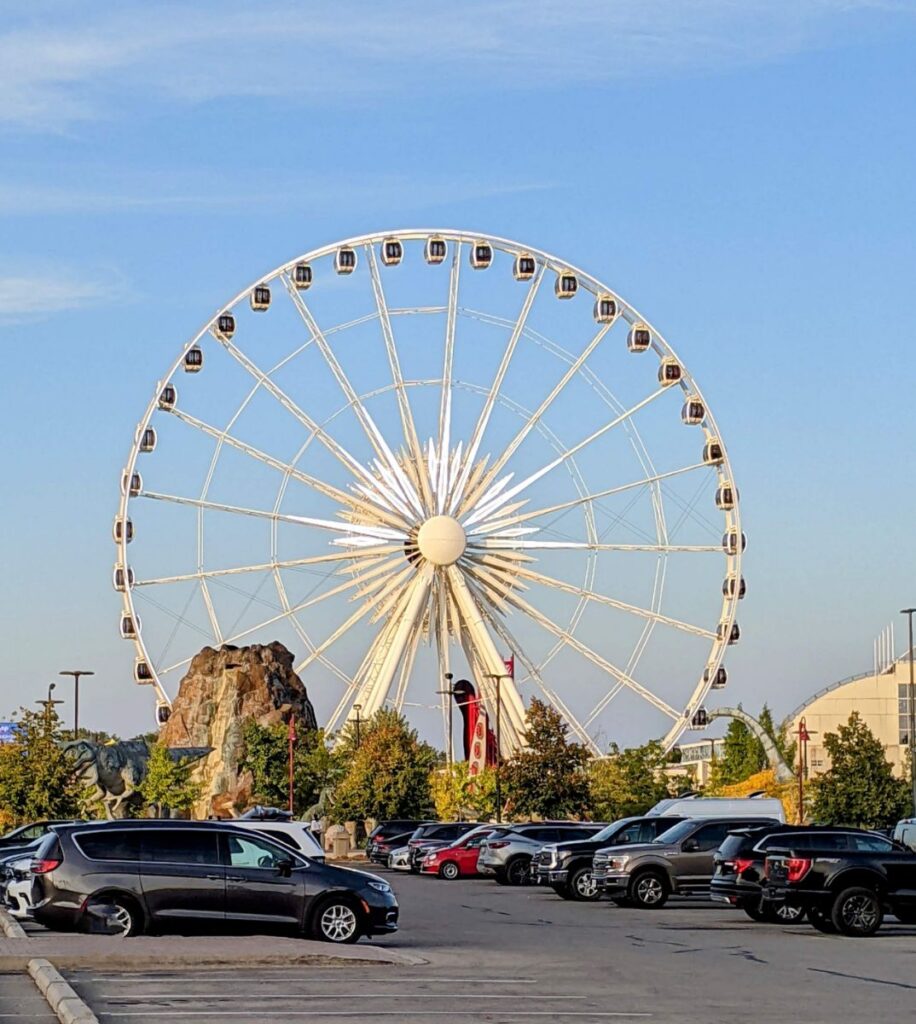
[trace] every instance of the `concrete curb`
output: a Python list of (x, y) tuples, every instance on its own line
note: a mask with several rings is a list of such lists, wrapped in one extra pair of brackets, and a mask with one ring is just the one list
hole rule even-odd
[(12, 917), (6, 908), (0, 907), (0, 929), (7, 938), (16, 939), (24, 939), (28, 937), (17, 920)]
[(46, 999), (51, 1009), (56, 1015), (61, 1024), (98, 1024), (98, 1018), (69, 985), (51, 962), (45, 959), (33, 958), (28, 962), (28, 972)]

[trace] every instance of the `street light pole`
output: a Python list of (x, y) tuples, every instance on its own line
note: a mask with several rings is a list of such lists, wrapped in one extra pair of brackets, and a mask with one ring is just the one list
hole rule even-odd
[(48, 685), (48, 694), (46, 700), (38, 700), (35, 702), (43, 706), (45, 714), (46, 728), (50, 727), (51, 712), (54, 705), (65, 703), (61, 700), (52, 699), (52, 693), (56, 687), (56, 683), (53, 682)]
[(362, 705), (358, 703), (353, 705), (356, 714), (355, 723), (355, 744), (357, 751), (360, 747), (361, 742), (360, 735), (360, 714)]
[(501, 790), (501, 768), (502, 762), (501, 739), (501, 681), (503, 677), (510, 678), (507, 673), (488, 673), (487, 678), (495, 680), (496, 698), (496, 745), (497, 749), (496, 756), (495, 796), (496, 804), (496, 815), (497, 823), (501, 822), (502, 797)]
[(914, 653), (913, 618), (916, 608), (911, 607), (901, 611), (908, 619), (909, 669), (908, 704), (909, 713), (908, 724), (908, 736), (910, 752), (910, 765), (914, 815), (916, 815), (916, 683), (914, 683)]
[(95, 674), (93, 670), (64, 670), (58, 674), (62, 676), (72, 676), (74, 680), (74, 739), (78, 739), (79, 719), (79, 681), (82, 676), (91, 676)]
[(435, 691), (440, 695), (444, 694), (449, 696), (447, 719), (448, 719), (447, 762), (450, 767), (454, 764), (453, 747), (453, 699), (456, 692), (452, 686), (453, 673), (448, 672), (443, 675), (448, 686), (444, 689)]

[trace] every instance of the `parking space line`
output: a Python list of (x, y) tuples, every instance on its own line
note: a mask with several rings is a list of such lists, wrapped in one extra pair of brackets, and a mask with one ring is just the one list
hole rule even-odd
[[(397, 993), (377, 993), (349, 992), (345, 997), (349, 999), (380, 999), (389, 1000), (425, 998), (475, 1000), (501, 1000), (525, 998), (515, 994), (496, 994), (453, 992), (414, 992)], [(132, 993), (126, 997), (122, 995), (116, 997), (108, 996), (103, 992), (96, 995), (98, 999), (137, 1002), (164, 1000), (182, 1001), (203, 999), (239, 1001), (239, 996), (235, 994), (205, 992), (191, 993)], [(288, 1000), (293, 997), (317, 1000), (342, 998), (339, 993), (310, 993), (252, 994), (249, 998), (260, 1003), (265, 1000)], [(538, 994), (530, 997), (539, 1001), (560, 1001), (583, 1000), (589, 997), (581, 995), (550, 995)]]
[[(304, 1010), (252, 1011), (238, 1011), (222, 1010), (204, 1011), (166, 1010), (162, 1011), (96, 1011), (101, 1018), (118, 1017), (240, 1017), (259, 1020), (272, 1017), (286, 1018), (365, 1017), (362, 1011)], [(607, 1019), (614, 1018), (650, 1018), (654, 1014), (647, 1012), (609, 1011), (515, 1011), (509, 1010), (501, 1015), (521, 1019), (534, 1017), (555, 1019), (563, 1017), (586, 1017)], [(372, 1010), (372, 1017), (411, 1017), (458, 1016), (468, 1020), (467, 1010)], [(252, 1013), (257, 1013), (256, 1018), (252, 1018)]]

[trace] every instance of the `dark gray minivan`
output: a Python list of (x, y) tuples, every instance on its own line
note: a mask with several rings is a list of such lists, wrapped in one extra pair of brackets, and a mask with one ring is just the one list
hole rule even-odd
[(39, 847), (33, 861), (33, 917), (40, 923), (57, 930), (97, 930), (125, 936), (193, 924), (253, 932), (280, 930), (337, 943), (355, 942), (362, 936), (396, 931), (399, 905), (389, 884), (373, 874), (316, 862), (261, 835), (233, 827), (229, 822), (137, 821), (55, 826)]

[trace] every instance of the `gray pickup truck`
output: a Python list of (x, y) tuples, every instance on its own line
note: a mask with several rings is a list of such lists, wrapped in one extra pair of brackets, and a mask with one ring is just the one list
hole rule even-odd
[(692, 895), (708, 893), (714, 870), (714, 855), (729, 831), (738, 828), (780, 823), (772, 818), (731, 817), (727, 818), (695, 818), (682, 821), (661, 834), (653, 843), (611, 847), (596, 851), (593, 862), (592, 875), (596, 887), (618, 904), (649, 908), (662, 908), (671, 895)]

